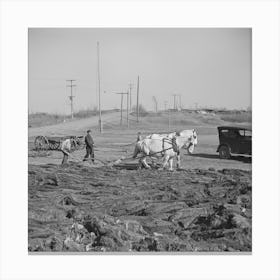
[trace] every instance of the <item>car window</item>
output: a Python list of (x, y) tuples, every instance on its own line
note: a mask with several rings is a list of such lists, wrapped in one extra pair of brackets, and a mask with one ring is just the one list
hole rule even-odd
[(225, 137), (229, 136), (228, 135), (229, 130), (225, 129), (224, 129), (220, 131), (220, 134)]
[(246, 130), (245, 132), (245, 136), (248, 137), (252, 137), (252, 131)]
[(226, 137), (231, 138), (238, 138), (240, 135), (238, 131), (237, 130), (233, 130), (226, 129), (222, 130), (221, 129), (221, 134)]
[(244, 135), (245, 131), (243, 130), (239, 130), (238, 132), (240, 136), (245, 136), (245, 133)]

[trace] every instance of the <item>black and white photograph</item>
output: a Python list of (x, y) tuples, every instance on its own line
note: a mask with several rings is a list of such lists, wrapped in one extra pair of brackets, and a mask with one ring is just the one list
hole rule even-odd
[(0, 0), (0, 280), (58, 280), (112, 280), (187, 280), (238, 280), (279, 280), (280, 246), (280, 94), (280, 2), (276, 0), (101, 0), (19, 0)]
[(28, 28), (28, 249), (29, 254), (44, 253), (76, 253), (93, 254), (116, 253), (129, 254), (220, 253), (251, 254), (252, 249), (252, 29), (245, 28)]

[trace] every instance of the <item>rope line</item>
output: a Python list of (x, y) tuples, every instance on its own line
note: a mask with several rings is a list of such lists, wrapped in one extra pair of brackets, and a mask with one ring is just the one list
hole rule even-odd
[[(163, 142), (162, 149), (161, 151), (155, 152), (151, 154), (146, 155), (142, 153), (142, 156), (134, 157), (135, 156), (125, 157), (121, 157), (120, 159), (116, 160), (108, 161), (106, 162), (100, 159), (95, 157), (93, 158), (83, 158), (82, 160), (76, 157), (72, 154), (71, 153), (67, 153), (69, 157), (75, 160), (79, 163), (80, 162), (92, 160), (101, 162), (102, 164), (107, 165), (116, 164), (126, 160), (132, 159), (139, 160), (146, 157), (152, 157), (160, 153), (163, 157), (163, 153), (166, 151), (173, 149), (175, 153), (178, 153), (176, 143), (174, 144), (174, 139), (167, 136), (161, 139), (153, 138), (147, 138), (149, 139)], [(132, 142), (124, 145), (120, 145), (120, 147), (128, 146), (138, 143), (136, 142)], [(164, 149), (164, 143), (172, 144), (171, 145), (171, 147)], [(94, 146), (94, 151), (101, 151), (95, 144)], [(64, 151), (60, 148), (56, 150), (64, 153)], [(188, 148), (193, 144), (191, 143), (190, 142), (187, 148)], [(102, 152), (106, 152), (106, 149), (105, 151)], [(74, 151), (76, 150), (71, 150)]]
[[(130, 159), (135, 159), (135, 160), (144, 158), (145, 157), (152, 157), (157, 154), (162, 153), (168, 150), (173, 149), (173, 147), (169, 147), (171, 148), (164, 149), (158, 152), (153, 153), (148, 155), (144, 155), (139, 157), (134, 157), (132, 156), (124, 158), (121, 158), (117, 160), (113, 160), (108, 162), (107, 163), (95, 157), (93, 159), (99, 161), (105, 165), (109, 165), (113, 163), (121, 162), (119, 161), (124, 161)], [(83, 160), (79, 159), (72, 154), (69, 153), (69, 157), (75, 159), (78, 163), (80, 162), (87, 161), (91, 160), (92, 162), (92, 158), (88, 158), (84, 159)]]

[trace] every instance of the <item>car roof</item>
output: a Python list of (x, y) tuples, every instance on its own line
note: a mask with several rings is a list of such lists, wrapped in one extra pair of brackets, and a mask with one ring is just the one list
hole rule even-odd
[(227, 129), (240, 130), (246, 130), (251, 131), (253, 130), (249, 127), (243, 127), (239, 126), (241, 127), (233, 126), (219, 126), (218, 128), (219, 130), (223, 129)]

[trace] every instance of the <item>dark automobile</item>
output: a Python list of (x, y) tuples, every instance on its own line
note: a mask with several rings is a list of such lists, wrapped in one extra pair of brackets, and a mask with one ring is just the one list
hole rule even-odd
[(252, 130), (248, 128), (237, 127), (227, 126), (220, 126), (219, 128), (218, 126), (219, 140), (219, 145), (217, 149), (219, 153), (220, 158), (227, 159), (231, 157), (231, 154), (242, 154), (251, 155), (252, 153)]

